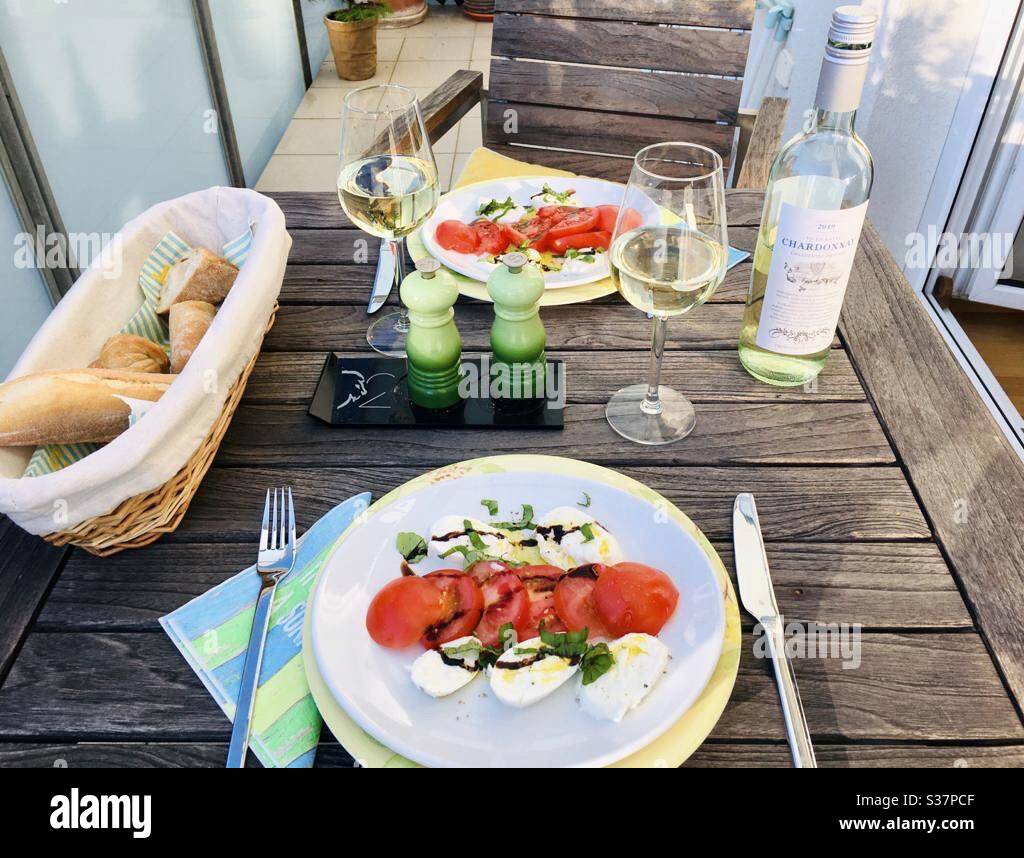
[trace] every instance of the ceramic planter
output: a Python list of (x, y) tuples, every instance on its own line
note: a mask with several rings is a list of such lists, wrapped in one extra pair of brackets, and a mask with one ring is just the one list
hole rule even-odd
[(356, 81), (372, 78), (376, 73), (377, 53), (377, 19), (355, 22), (339, 22), (325, 16), (325, 24), (328, 31), (331, 49), (337, 72), (339, 78)]
[(388, 29), (409, 27), (419, 23), (426, 17), (428, 10), (426, 0), (387, 0), (393, 14), (381, 20), (379, 26)]

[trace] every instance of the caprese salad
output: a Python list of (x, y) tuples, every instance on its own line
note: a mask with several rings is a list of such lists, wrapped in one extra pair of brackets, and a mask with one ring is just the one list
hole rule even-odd
[[(653, 567), (625, 560), (617, 539), (585, 509), (589, 497), (575, 507), (561, 506), (537, 518), (528, 503), (516, 518), (498, 522), (498, 504), (483, 500), (492, 520), (448, 514), (437, 520), (425, 536), (404, 531), (395, 539), (403, 574), (378, 591), (367, 610), (366, 627), (373, 641), (387, 648), (404, 648), (419, 644), (425, 651), (410, 666), (414, 686), (436, 699), (454, 693), (484, 673), (496, 698), (506, 705), (522, 708), (538, 702), (578, 675), (578, 699), (582, 708), (594, 717), (618, 721), (643, 701), (667, 666), (671, 654), (657, 636), (676, 609), (679, 593), (667, 574)], [(420, 575), (412, 568), (426, 558), (454, 565)]]
[[(521, 251), (544, 271), (560, 271), (568, 267), (585, 267), (597, 261), (598, 255), (608, 251), (619, 214), (618, 205), (579, 206), (574, 201), (574, 189), (558, 192), (545, 183), (542, 190), (523, 203), (515, 203), (510, 195), (506, 200), (481, 199), (475, 219), (468, 223), (458, 220), (444, 220), (436, 226), (435, 239), (440, 248), (453, 252), (488, 257), (493, 263), (504, 253), (514, 250)], [(624, 215), (624, 230), (640, 226), (641, 217), (630, 208)]]

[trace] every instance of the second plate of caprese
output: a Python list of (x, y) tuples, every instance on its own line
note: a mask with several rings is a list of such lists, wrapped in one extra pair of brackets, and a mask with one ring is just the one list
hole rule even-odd
[(551, 457), (507, 456), (463, 463), (428, 474), (384, 497), (347, 533), (325, 565), (310, 602), (311, 653), (332, 697), (371, 736), (409, 759), (431, 766), (571, 766), (611, 764), (649, 743), (676, 722), (700, 694), (719, 660), (725, 623), (720, 562), (694, 525), (659, 496), (617, 473), (584, 463)]

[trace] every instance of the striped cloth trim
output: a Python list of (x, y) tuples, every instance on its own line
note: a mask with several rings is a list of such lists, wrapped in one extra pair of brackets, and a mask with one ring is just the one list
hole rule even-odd
[[(192, 248), (174, 232), (168, 232), (143, 262), (138, 282), (143, 298), (141, 306), (120, 329), (118, 333), (142, 336), (158, 344), (169, 354), (170, 347), (167, 321), (156, 312), (157, 303), (168, 268), (184, 257)], [(98, 444), (75, 444), (71, 445), (47, 445), (36, 448), (22, 476), (29, 477), (39, 476), (55, 472), (82, 459), (102, 446)], [(245, 232), (222, 247), (222, 255), (239, 268), (244, 264), (252, 245), (254, 223)]]

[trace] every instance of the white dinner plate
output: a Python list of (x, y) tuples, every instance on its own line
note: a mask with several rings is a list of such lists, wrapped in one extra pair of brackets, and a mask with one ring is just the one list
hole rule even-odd
[[(572, 203), (579, 206), (620, 205), (623, 198), (624, 186), (603, 180), (580, 177), (538, 177), (509, 178), (471, 185), (445, 195), (432, 216), (421, 229), (420, 237), (430, 254), (452, 270), (484, 283), (497, 266), (489, 261), (489, 257), (455, 252), (441, 248), (435, 240), (436, 227), (444, 220), (457, 220), (468, 224), (477, 218), (479, 206), (492, 199), (503, 201), (510, 197), (518, 204), (528, 208), (531, 195), (539, 193), (545, 184), (560, 193), (573, 188), (576, 192)], [(563, 288), (582, 285), (601, 280), (610, 275), (607, 253), (597, 254), (593, 263), (576, 260), (560, 272), (546, 272), (544, 276), (546, 288)], [(507, 220), (514, 222), (516, 218), (511, 215)]]
[[(418, 479), (380, 500), (347, 532), (323, 567), (310, 604), (310, 634), (314, 659), (331, 694), (347, 714), (372, 737), (408, 759), (429, 766), (550, 767), (607, 765), (645, 746), (678, 721), (698, 697), (714, 671), (722, 649), (725, 620), (722, 591), (714, 568), (721, 563), (695, 525), (652, 491), (616, 472), (573, 460), (536, 456), (501, 456), (454, 465)], [(577, 703), (578, 680), (572, 680), (532, 707), (520, 710), (504, 706), (492, 696), (486, 676), (481, 675), (453, 695), (437, 700), (413, 686), (408, 671), (422, 649), (388, 650), (373, 643), (365, 628), (365, 615), (371, 599), (382, 586), (400, 574), (395, 538), (401, 530), (424, 534), (441, 514), (458, 514), (488, 519), (480, 499), (497, 500), (502, 516), (512, 515), (525, 503), (532, 504), (538, 517), (553, 507), (583, 502), (585, 492), (592, 499), (588, 512), (618, 537), (626, 558), (658, 567), (671, 576), (680, 594), (678, 608), (659, 636), (673, 654), (666, 672), (641, 705), (617, 724), (592, 718)], [(420, 574), (445, 565), (430, 558), (416, 565)]]

